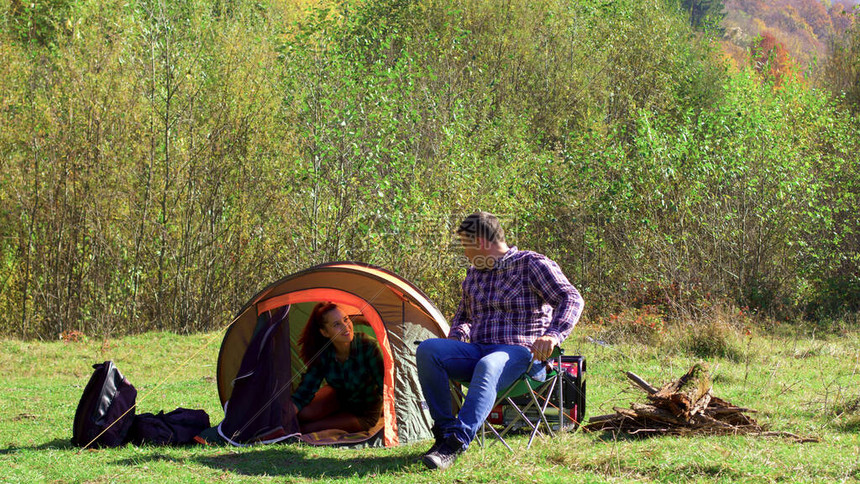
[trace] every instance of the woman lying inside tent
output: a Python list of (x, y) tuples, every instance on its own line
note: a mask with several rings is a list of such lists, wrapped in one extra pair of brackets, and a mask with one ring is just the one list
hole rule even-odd
[(330, 301), (315, 305), (299, 341), (301, 358), (308, 367), (292, 397), (302, 433), (310, 433), (328, 429), (339, 429), (349, 432), (365, 431), (377, 424), (382, 413), (383, 397), (383, 358), (380, 348), (373, 339), (362, 333), (354, 333), (352, 320), (343, 309)]

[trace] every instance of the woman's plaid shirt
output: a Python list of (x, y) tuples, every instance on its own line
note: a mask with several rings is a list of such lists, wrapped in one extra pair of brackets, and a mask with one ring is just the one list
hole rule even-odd
[(384, 365), (381, 351), (376, 341), (362, 333), (355, 333), (350, 349), (350, 356), (345, 362), (337, 362), (334, 346), (328, 346), (309, 367), (291, 398), (299, 410), (310, 403), (324, 380), (334, 388), (343, 409), (356, 413), (362, 412), (380, 405), (383, 399), (383, 385)]
[(520, 345), (530, 347), (538, 337), (545, 335), (554, 336), (559, 343), (569, 335), (582, 313), (584, 302), (578, 291), (568, 280), (555, 262), (540, 254), (529, 251), (520, 251), (513, 246), (492, 269), (480, 270), (470, 266), (462, 286), (463, 295), (452, 322), (449, 338), (475, 343)]

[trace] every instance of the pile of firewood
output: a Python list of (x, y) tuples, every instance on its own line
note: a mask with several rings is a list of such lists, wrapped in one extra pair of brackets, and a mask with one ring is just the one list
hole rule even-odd
[(711, 434), (763, 434), (765, 429), (745, 413), (754, 413), (754, 410), (736, 406), (713, 395), (711, 382), (706, 368), (697, 364), (677, 380), (669, 383), (658, 389), (631, 372), (627, 373), (628, 378), (647, 393), (647, 403), (632, 403), (630, 408), (613, 407), (616, 413), (592, 417), (583, 429), (593, 431), (609, 431), (643, 435), (680, 435), (696, 433)]

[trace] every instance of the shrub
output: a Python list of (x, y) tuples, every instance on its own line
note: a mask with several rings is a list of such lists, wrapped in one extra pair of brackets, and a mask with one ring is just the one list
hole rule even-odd
[(681, 340), (681, 348), (692, 355), (704, 359), (720, 357), (737, 362), (741, 361), (744, 353), (737, 330), (731, 325), (719, 320), (715, 320), (707, 323), (692, 325)]
[(597, 322), (600, 328), (598, 332), (598, 338), (608, 343), (614, 344), (627, 343), (642, 344), (651, 346), (660, 345), (666, 332), (666, 326), (662, 316), (653, 306), (646, 306), (640, 309), (635, 308), (625, 309), (618, 313), (612, 314), (607, 318), (598, 318)]

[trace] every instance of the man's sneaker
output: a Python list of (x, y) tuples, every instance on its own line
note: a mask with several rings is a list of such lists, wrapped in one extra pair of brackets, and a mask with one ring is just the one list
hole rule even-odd
[(428, 456), (429, 455), (437, 452), (443, 443), (443, 441), (437, 439), (431, 447), (423, 454), (421, 458), (422, 460)]
[(465, 452), (466, 446), (461, 442), (455, 436), (451, 435), (444, 439), (436, 449), (431, 448), (429, 452), (423, 456), (422, 461), (428, 468), (444, 470), (452, 466), (455, 462), (461, 453)]
[(431, 429), (434, 437), (434, 443), (429, 450), (422, 455), (422, 459), (429, 454), (436, 452), (445, 440), (442, 434), (442, 431), (440, 430), (434, 425)]

